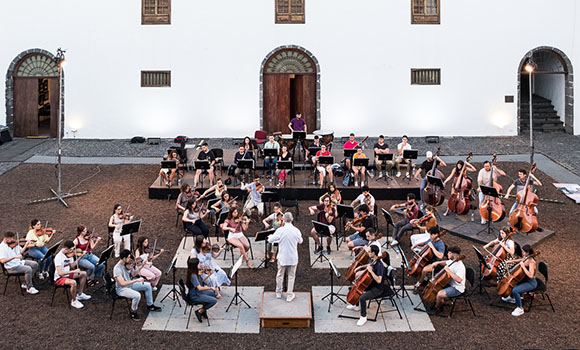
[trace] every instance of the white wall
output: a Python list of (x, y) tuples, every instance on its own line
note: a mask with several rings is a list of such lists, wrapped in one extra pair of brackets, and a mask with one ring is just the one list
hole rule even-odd
[(562, 74), (539, 74), (533, 77), (534, 81), (534, 93), (551, 100), (554, 107), (558, 115), (563, 122), (565, 122), (564, 118), (565, 114), (565, 76)]
[[(575, 0), (559, 0), (557, 6), (547, 6), (540, 0), (489, 1), (459, 0), (443, 1), (441, 25), (410, 25), (410, 0), (387, 1), (373, 0), (357, 2), (342, 0), (306, 2), (306, 25), (274, 25), (274, 0), (172, 1), (172, 24), (168, 26), (141, 26), (140, 0), (123, 1), (23, 0), (6, 2), (0, 15), (0, 32), (15, 35), (3, 35), (0, 65), (5, 71), (18, 53), (30, 48), (39, 47), (53, 52), (59, 47), (67, 48), (66, 87), (66, 130), (77, 129), (79, 138), (124, 138), (136, 135), (170, 137), (180, 134), (205, 137), (240, 136), (253, 133), (259, 127), (259, 71), (262, 60), (275, 47), (292, 44), (302, 46), (315, 54), (321, 66), (321, 128), (334, 130), (337, 136), (354, 131), (358, 134), (413, 135), (512, 135), (517, 133), (517, 103), (504, 104), (504, 95), (517, 95), (518, 64), (528, 50), (545, 45), (556, 47), (568, 55), (574, 65), (580, 46), (574, 30), (578, 16)], [(140, 88), (140, 70), (167, 69), (172, 71), (172, 88)], [(410, 86), (410, 68), (442, 68), (441, 86)], [(6, 116), (3, 103), (0, 107), (0, 125)], [(577, 116), (574, 129), (580, 133)]]

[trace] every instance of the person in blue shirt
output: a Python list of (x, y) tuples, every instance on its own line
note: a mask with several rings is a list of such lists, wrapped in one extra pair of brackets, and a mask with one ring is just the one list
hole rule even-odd
[(202, 305), (199, 309), (194, 312), (200, 324), (202, 322), (202, 318), (208, 318), (207, 314), (207, 310), (214, 306), (217, 302), (217, 287), (212, 287), (204, 286), (201, 276), (202, 272), (200, 263), (198, 258), (188, 258), (187, 287), (189, 288), (188, 297), (193, 303), (198, 303)]
[(433, 267), (432, 263), (442, 260), (446, 257), (444, 256), (445, 250), (445, 245), (439, 236), (440, 231), (438, 226), (434, 226), (429, 229), (430, 239), (422, 243), (419, 243), (411, 247), (412, 251), (415, 248), (422, 248), (426, 245), (432, 250), (433, 256), (432, 258), (422, 270), (421, 275), (414, 287), (413, 293), (417, 295), (419, 287), (424, 283), (428, 282), (427, 275), (433, 271)]

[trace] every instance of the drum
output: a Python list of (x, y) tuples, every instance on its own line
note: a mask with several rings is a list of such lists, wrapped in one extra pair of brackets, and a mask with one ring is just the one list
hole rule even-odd
[(295, 147), (295, 142), (292, 137), (292, 134), (282, 134), (281, 136), (281, 140), (280, 142), (281, 146), (286, 146), (289, 152), (290, 151)]
[(330, 130), (316, 130), (315, 129), (314, 134), (319, 136), (321, 139), (322, 143), (327, 144), (327, 145), (333, 142), (334, 138), (334, 132)]

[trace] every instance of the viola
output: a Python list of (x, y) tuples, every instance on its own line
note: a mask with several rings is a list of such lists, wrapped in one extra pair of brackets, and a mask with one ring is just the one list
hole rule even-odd
[[(448, 272), (444, 269), (442, 269), (432, 278), (426, 287), (423, 293), (423, 300), (430, 302), (434, 301), (438, 292), (446, 286), (450, 282), (451, 278)], [(461, 255), (461, 256), (451, 262), (450, 266), (457, 262), (465, 259), (465, 255)]]
[[(430, 183), (429, 182), (423, 191), (423, 198), (425, 198), (425, 202), (430, 205), (437, 206), (441, 205), (445, 199), (445, 195), (444, 188), (441, 188)], [(444, 177), (443, 173), (436, 168), (437, 166), (438, 157), (441, 153), (441, 147), (439, 147), (434, 158), (432, 169), (426, 174), (441, 179)]]
[[(494, 279), (497, 275), (497, 269), (501, 261), (505, 260), (507, 256), (507, 251), (500, 245), (502, 244), (497, 244), (489, 255), (485, 257), (485, 261), (487, 266), (481, 264), (481, 273), (484, 278), (489, 279)], [(505, 243), (511, 236), (515, 234), (515, 231), (511, 231), (500, 243)]]
[[(487, 195), (481, 203), (479, 211), (482, 218), (487, 221), (496, 222), (500, 221), (504, 219), (506, 214), (506, 210), (500, 198), (495, 198)], [(494, 168), (497, 160), (497, 156), (494, 152), (492, 162), (490, 178), (490, 187), (495, 188), (499, 195), (503, 192), (502, 186), (498, 183), (494, 181)]]
[[(525, 278), (525, 273), (522, 268), (521, 264), (518, 264), (511, 268), (507, 275), (498, 283), (497, 287), (498, 295), (502, 296), (507, 297), (512, 293), (513, 288), (521, 282)], [(524, 258), (522, 262), (524, 262), (531, 258), (533, 258), (540, 255), (540, 251), (536, 251), (535, 253)]]
[(367, 217), (370, 215), (368, 214), (364, 214), (360, 216), (359, 217), (354, 219), (354, 220), (347, 222), (345, 226), (345, 230), (346, 230), (351, 227), (352, 227), (357, 224), (361, 222)]
[[(409, 263), (407, 271), (409, 275), (416, 277), (420, 276), (423, 269), (429, 262), (433, 257), (433, 253), (429, 246), (425, 244), (419, 253), (418, 252)], [(446, 234), (446, 231), (441, 231), (436, 236), (440, 238)]]
[[(347, 297), (347, 302), (352, 305), (356, 305), (359, 301), (360, 297), (365, 291), (369, 287), (373, 280), (371, 273), (367, 269), (355, 283), (348, 292)], [(380, 260), (385, 258), (387, 254), (386, 252), (383, 252), (382, 255), (372, 262), (370, 266), (374, 266)]]
[(459, 215), (463, 215), (468, 213), (471, 207), (470, 194), (472, 186), (472, 182), (466, 175), (467, 164), (472, 158), (472, 152), (469, 153), (464, 165), (461, 170), (460, 174), (454, 179), (452, 192), (450, 197), (448, 201), (448, 207), (450, 211), (454, 212)]
[(532, 165), (523, 190), (519, 191), (516, 196), (518, 204), (510, 216), (509, 219), (510, 226), (521, 232), (526, 232), (526, 233), (535, 231), (538, 227), (537, 215), (535, 213), (535, 208), (537, 205), (539, 200), (537, 195), (533, 193), (530, 184), (530, 178), (536, 168), (536, 163), (533, 163)]

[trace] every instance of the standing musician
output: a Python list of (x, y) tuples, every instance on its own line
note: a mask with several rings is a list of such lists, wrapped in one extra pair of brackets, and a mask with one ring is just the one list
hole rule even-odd
[(48, 250), (46, 244), (50, 241), (52, 237), (52, 233), (47, 232), (46, 229), (43, 229), (40, 220), (36, 219), (31, 220), (31, 225), (27, 234), (26, 239), (30, 244), (27, 254), (31, 258), (39, 260), (39, 279), (43, 279), (48, 277), (48, 270), (50, 265), (47, 260), (43, 261), (43, 259)]
[(253, 158), (252, 153), (248, 153), (246, 149), (243, 144), (238, 146), (238, 152), (235, 153), (234, 158), (234, 164), (236, 167), (234, 173), (235, 176), (241, 181), (242, 181), (244, 176), (248, 173), (249, 173), (250, 169), (242, 168), (237, 167), (238, 161), (243, 159), (244, 160), (253, 160)]
[[(364, 166), (353, 166), (352, 168), (354, 172), (354, 177), (355, 181), (353, 185), (358, 186), (358, 178), (360, 172), (361, 180), (361, 186), (364, 186), (364, 184), (366, 173), (366, 167)], [(353, 159), (357, 159), (358, 158), (362, 159), (367, 158), (365, 154), (363, 152), (362, 148), (359, 144), (356, 148), (357, 152), (353, 155)]]
[(197, 258), (202, 269), (202, 273), (201, 276), (202, 282), (208, 286), (217, 288), (216, 293), (217, 299), (222, 298), (218, 288), (224, 284), (229, 286), (231, 282), (221, 267), (216, 263), (214, 259), (218, 258), (223, 249), (218, 246), (214, 248), (210, 246), (208, 241), (202, 236), (197, 236), (195, 239), (194, 246), (191, 251), (189, 258)]
[(353, 220), (346, 223), (345, 230), (351, 228), (357, 232), (352, 234), (346, 238), (347, 246), (352, 251), (355, 247), (360, 246), (368, 245), (368, 241), (366, 235), (366, 231), (374, 227), (373, 216), (370, 215), (370, 211), (369, 207), (365, 204), (361, 204), (358, 209), (358, 216)]
[(497, 273), (497, 282), (501, 281), (506, 274), (512, 266), (513, 260), (515, 256), (515, 243), (511, 236), (506, 241), (506, 238), (511, 231), (511, 229), (508, 225), (499, 230), (498, 238), (495, 239), (483, 246), (484, 249), (493, 251), (499, 245), (504, 249), (507, 254), (506, 258), (498, 264)]
[(432, 272), (434, 267), (433, 263), (438, 261), (444, 259), (445, 246), (444, 242), (440, 239), (439, 235), (440, 231), (438, 226), (433, 226), (429, 231), (430, 238), (425, 242), (416, 244), (411, 247), (411, 250), (414, 251), (419, 248), (421, 249), (427, 245), (432, 252), (432, 258), (422, 270), (421, 275), (414, 287), (413, 293), (417, 294), (420, 287), (428, 281), (427, 276), (428, 273)]
[[(283, 226), (283, 215), (281, 205), (277, 202), (273, 207), (273, 213), (271, 214), (262, 221), (265, 230), (273, 229), (276, 230)], [(277, 253), (273, 253), (273, 244), (267, 242), (266, 247), (267, 251), (265, 256), (270, 259), (270, 262), (274, 262), (276, 258)]]
[(207, 311), (217, 303), (218, 294), (218, 288), (216, 287), (204, 286), (201, 276), (202, 272), (202, 267), (198, 259), (199, 258), (189, 258), (187, 262), (188, 267), (186, 284), (189, 290), (187, 296), (190, 301), (201, 306), (195, 313), (197, 319), (201, 323), (203, 318), (208, 319)]
[(407, 135), (403, 135), (402, 138), (402, 142), (397, 145), (397, 153), (395, 163), (397, 172), (396, 176), (399, 177), (401, 176), (400, 167), (401, 163), (406, 163), (408, 167), (407, 175), (409, 177), (412, 166), (412, 160), (410, 159), (404, 159), (403, 156), (405, 150), (411, 150), (412, 148), (410, 144), (408, 143), (408, 139)]
[(437, 220), (435, 216), (437, 209), (431, 205), (427, 205), (425, 208), (425, 215), (419, 219), (411, 220), (410, 224), (412, 224), (414, 228), (418, 228), (422, 233), (416, 234), (410, 236), (411, 245), (414, 246), (419, 243), (425, 242), (430, 238), (429, 231), (432, 227), (437, 227)]
[[(55, 271), (54, 276), (54, 284), (61, 286), (69, 286), (71, 295), (74, 298), (71, 302), (71, 306), (78, 309), (85, 307), (81, 302), (92, 298), (83, 292), (87, 281), (87, 274), (85, 271), (81, 271), (78, 265), (79, 260), (75, 261), (74, 258), (75, 253), (73, 241), (68, 240), (63, 243), (63, 247), (60, 251), (54, 258)], [(70, 269), (76, 267), (73, 271)], [(80, 281), (77, 283), (77, 279)]]
[[(215, 156), (213, 152), (209, 150), (207, 143), (202, 143), (202, 150), (198, 153), (197, 160), (208, 160), (210, 164), (209, 169), (207, 169), (209, 176), (210, 186), (213, 186), (214, 174)], [(199, 177), (205, 169), (197, 169), (195, 174), (194, 181), (194, 188), (197, 188)]]
[[(515, 187), (516, 191), (516, 194), (524, 189), (527, 179), (527, 170), (522, 168), (518, 170), (518, 178), (510, 186), (507, 190), (504, 198), (509, 199), (510, 194)], [(529, 185), (532, 186), (536, 185), (539, 186), (543, 186), (539, 179), (532, 174), (529, 174), (530, 178)], [(516, 201), (510, 210), (509, 215), (513, 212), (517, 206), (518, 202)], [(537, 206), (533, 208), (536, 215), (538, 214)]]
[(378, 154), (386, 154), (390, 153), (389, 145), (385, 143), (384, 135), (379, 135), (378, 142), (374, 145), (375, 163), (376, 168), (379, 173), (378, 178), (382, 178), (384, 170), (387, 174), (391, 170), (393, 166), (393, 160), (388, 161), (384, 161), (379, 159)]
[(334, 184), (330, 184), (328, 187), (328, 191), (318, 199), (320, 203), (323, 199), (323, 197), (328, 196), (330, 199), (332, 204), (336, 205), (342, 203), (342, 199), (340, 191), (338, 190)]
[[(477, 170), (471, 164), (467, 162), (467, 163), (462, 160), (458, 160), (454, 168), (452, 170), (449, 176), (445, 179), (444, 184), (445, 186), (448, 182), (452, 181), (452, 185), (457, 177), (458, 178), (461, 174), (462, 170), (465, 165), (466, 169), (466, 173), (469, 172), (474, 172)], [(449, 210), (449, 205), (443, 215), (447, 217)], [(451, 187), (451, 194), (455, 193), (455, 188)]]
[(391, 206), (390, 210), (392, 211), (398, 208), (405, 208), (404, 213), (404, 218), (394, 224), (393, 239), (390, 246), (393, 246), (399, 244), (398, 240), (406, 231), (414, 229), (412, 223), (411, 225), (411, 220), (418, 218), (419, 209), (415, 201), (415, 196), (412, 192), (407, 195), (407, 202), (400, 204), (396, 204)]
[(176, 204), (176, 209), (179, 213), (183, 214), (186, 208), (187, 204), (188, 201), (194, 198), (194, 192), (191, 188), (189, 184), (182, 184), (180, 188), (180, 193), (177, 199)]
[(166, 186), (171, 186), (172, 183), (176, 173), (178, 166), (179, 168), (179, 163), (180, 159), (178, 154), (176, 150), (170, 149), (166, 158), (164, 159), (167, 161), (175, 161), (176, 163), (176, 167), (174, 168), (163, 168), (160, 170), (160, 174), (163, 179), (164, 179)]
[(79, 267), (87, 270), (88, 278), (87, 286), (93, 286), (99, 283), (96, 278), (101, 278), (103, 274), (104, 262), (98, 265), (99, 259), (96, 255), (92, 254), (92, 252), (95, 247), (102, 239), (100, 236), (89, 233), (84, 225), (79, 225), (77, 228), (77, 233), (76, 237), (73, 241), (78, 259), (78, 265)]
[(380, 260), (380, 249), (375, 245), (371, 245), (369, 251), (370, 264), (357, 267), (355, 271), (358, 273), (368, 271), (372, 278), (370, 285), (366, 288), (365, 292), (360, 296), (358, 305), (347, 304), (346, 308), (350, 310), (361, 311), (361, 316), (357, 322), (357, 326), (363, 326), (367, 321), (367, 302), (372, 299), (374, 299), (384, 294), (387, 287), (383, 282), (386, 272), (385, 266), (383, 264)]
[(263, 148), (266, 149), (276, 149), (278, 155), (272, 157), (268, 156), (264, 156), (264, 161), (267, 171), (267, 175), (273, 175), (273, 171), (276, 167), (276, 164), (278, 160), (278, 156), (280, 152), (280, 144), (276, 141), (275, 140), (273, 135), (269, 135), (268, 137), (268, 141), (264, 143)]
[(328, 174), (330, 183), (334, 182), (333, 181), (333, 173), (331, 168), (331, 164), (323, 165), (318, 164), (318, 157), (323, 156), (331, 156), (331, 153), (327, 149), (324, 144), (319, 147), (321, 148), (312, 159), (313, 164), (316, 168), (319, 173), (319, 185), (322, 189), (324, 181), (324, 177)]
[(249, 194), (248, 198), (243, 208), (243, 213), (249, 216), (253, 207), (257, 208), (259, 216), (263, 216), (264, 212), (264, 204), (262, 201), (262, 197), (261, 195), (264, 190), (264, 186), (260, 182), (260, 176), (256, 174), (254, 177), (253, 182), (246, 184), (242, 182), (241, 186), (241, 190), (246, 190)]
[[(135, 259), (137, 268), (140, 276), (145, 278), (145, 280), (151, 283), (152, 291), (157, 291), (157, 286), (162, 274), (162, 273), (158, 268), (153, 265), (153, 260), (163, 253), (164, 249), (155, 248), (155, 252), (149, 245), (149, 239), (145, 236), (141, 236), (138, 240), (136, 249), (135, 250)], [(204, 236), (195, 236), (199, 238)], [(155, 254), (157, 250), (159, 252)]]
[[(355, 141), (355, 135), (354, 133), (350, 133), (349, 138), (349, 140), (344, 144), (343, 149), (354, 149), (359, 145), (358, 142)], [(351, 158), (349, 157), (350, 158), (346, 158), (346, 165), (349, 172), (351, 169)]]
[(415, 174), (414, 179), (418, 179), (424, 171), (425, 175), (421, 182), (420, 188), (420, 192), (421, 200), (423, 204), (421, 205), (424, 206), (425, 204), (425, 198), (423, 198), (423, 191), (428, 184), (427, 175), (436, 176), (430, 173), (436, 160), (437, 167), (445, 167), (446, 163), (437, 155), (433, 156), (433, 153), (430, 151), (426, 151), (426, 160), (422, 163), (421, 167), (417, 170)]
[(437, 293), (435, 305), (432, 310), (437, 314), (441, 312), (441, 308), (445, 299), (455, 297), (461, 295), (465, 290), (465, 284), (466, 270), (465, 266), (461, 260), (459, 260), (461, 251), (458, 246), (453, 246), (448, 249), (449, 260), (435, 262), (429, 266), (435, 267), (443, 265), (443, 268), (450, 277), (450, 281), (448, 285)]
[(209, 211), (201, 208), (201, 200), (190, 200), (187, 204), (186, 209), (182, 217), (182, 221), (184, 224), (184, 228), (194, 236), (198, 235), (202, 235), (207, 238), (209, 235), (209, 229), (203, 221)]
[[(303, 131), (307, 133), (307, 126), (306, 122), (302, 117), (302, 113), (297, 111), (294, 119), (293, 117), (288, 125), (288, 126), (291, 132), (292, 133), (296, 131)], [(307, 147), (304, 147), (304, 140), (298, 140), (302, 143), (302, 147), (305, 151)], [(298, 147), (294, 147), (292, 151), (292, 158), (294, 157), (294, 153)]]
[(238, 208), (234, 208), (228, 212), (227, 220), (222, 224), (222, 230), (229, 233), (226, 235), (228, 243), (238, 248), (243, 258), (246, 263), (250, 268), (254, 268), (253, 264), (252, 264), (247, 255), (247, 251), (250, 249), (250, 245), (243, 231), (247, 230), (249, 224), (249, 220), (247, 217), (239, 215)]
[(367, 186), (363, 186), (361, 190), (362, 190), (360, 195), (356, 197), (356, 199), (352, 201), (351, 206), (356, 207), (356, 206), (364, 204), (368, 206), (369, 210), (369, 214), (374, 215), (375, 215), (374, 211), (375, 205), (375, 200), (374, 195), (370, 194), (369, 187)]
[(32, 278), (38, 269), (38, 262), (23, 259), (23, 254), (28, 250), (32, 243), (25, 244), (23, 248), (20, 246), (15, 233), (8, 231), (4, 233), (2, 244), (0, 242), (0, 261), (4, 266), (8, 273), (24, 273), (25, 281), (20, 287), (26, 289), (27, 293), (32, 294), (37, 294), (38, 290), (33, 286)]
[[(318, 211), (317, 221), (329, 226), (329, 231), (331, 235), (332, 235), (336, 232), (335, 221), (337, 216), (338, 216), (337, 212), (336, 205), (332, 204), (329, 197), (324, 197), (322, 201), (318, 205), (312, 206), (308, 208), (310, 215), (315, 215), (315, 210), (319, 210)], [(315, 242), (315, 254), (321, 252), (323, 249), (320, 239), (315, 229), (312, 227), (311, 234)], [(327, 247), (326, 250), (329, 255), (331, 251), (332, 236), (326, 238)]]
[[(492, 166), (494, 171), (493, 174), (493, 183), (497, 182), (498, 175), (501, 176), (506, 176), (506, 173), (494, 165), (492, 165), (490, 161), (486, 160), (483, 164), (484, 167), (480, 170), (478, 174), (477, 181), (479, 186), (491, 186), (491, 174)], [(480, 187), (478, 187), (479, 206), (485, 200), (485, 196), (482, 192)], [(485, 224), (487, 223), (485, 219), (481, 217), (481, 224)]]
[(512, 311), (512, 316), (520, 316), (524, 314), (521, 295), (522, 293), (529, 292), (535, 289), (538, 283), (535, 277), (536, 267), (536, 262), (535, 258), (529, 258), (524, 261), (527, 257), (535, 253), (533, 248), (529, 245), (522, 246), (523, 256), (521, 259), (514, 260), (511, 262), (520, 264), (525, 275), (522, 281), (512, 289), (511, 297), (502, 297), (503, 301), (516, 304), (518, 306)]
[(121, 245), (123, 245), (123, 249), (130, 249), (130, 239), (126, 239), (121, 236), (122, 228), (123, 224), (128, 223), (131, 218), (129, 215), (125, 215), (120, 204), (115, 204), (113, 214), (110, 218), (108, 225), (109, 228), (114, 228), (113, 235), (114, 249), (116, 258), (119, 258), (120, 256)]

